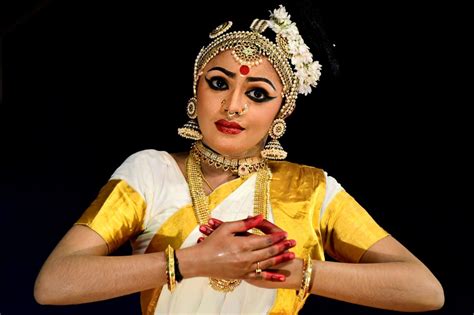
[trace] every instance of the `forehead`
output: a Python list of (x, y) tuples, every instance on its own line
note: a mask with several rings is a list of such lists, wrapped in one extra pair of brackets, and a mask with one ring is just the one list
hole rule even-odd
[[(204, 69), (204, 73), (205, 72), (212, 68), (217, 66), (222, 67), (226, 69), (235, 73), (239, 73), (239, 70), (241, 65), (232, 55), (231, 50), (227, 50), (220, 53), (215, 57), (208, 62)], [(280, 79), (275, 69), (266, 57), (262, 56), (262, 61), (259, 65), (250, 67), (250, 71), (248, 76), (257, 77), (262, 77), (267, 78), (271, 80), (279, 85), (281, 85)]]

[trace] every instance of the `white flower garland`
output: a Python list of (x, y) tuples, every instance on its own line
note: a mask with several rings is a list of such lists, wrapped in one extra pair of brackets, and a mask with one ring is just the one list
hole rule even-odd
[(277, 34), (279, 34), (288, 40), (288, 49), (291, 56), (291, 62), (294, 66), (296, 70), (296, 75), (299, 81), (299, 86), (298, 93), (306, 95), (311, 93), (312, 87), (316, 87), (318, 81), (321, 75), (321, 64), (317, 61), (313, 61), (313, 57), (308, 47), (304, 42), (295, 23), (290, 20), (290, 16), (283, 5), (280, 5), (279, 8), (270, 13), (269, 27)]

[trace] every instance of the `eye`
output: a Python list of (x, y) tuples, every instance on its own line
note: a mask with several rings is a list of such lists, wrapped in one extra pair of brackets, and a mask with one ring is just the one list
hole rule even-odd
[(267, 92), (267, 91), (261, 88), (255, 88), (245, 93), (251, 99), (256, 102), (265, 102), (275, 98), (276, 97), (270, 97)]
[(228, 87), (226, 80), (224, 78), (216, 76), (209, 79), (206, 78), (206, 80), (211, 89), (216, 90), (226, 90)]

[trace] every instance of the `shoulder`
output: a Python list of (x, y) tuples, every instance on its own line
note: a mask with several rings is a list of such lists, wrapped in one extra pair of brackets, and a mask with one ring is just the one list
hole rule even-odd
[(173, 157), (166, 151), (161, 151), (153, 149), (146, 149), (134, 153), (127, 157), (123, 163), (117, 168), (112, 177), (128, 177), (132, 174), (146, 174), (161, 173), (161, 171), (167, 168), (173, 167)]
[(285, 181), (294, 183), (295, 185), (299, 185), (303, 183), (307, 183), (314, 187), (318, 186), (326, 181), (326, 173), (322, 169), (312, 166), (285, 161), (272, 161), (268, 163), (272, 172), (272, 176), (273, 180), (278, 181)]
[(162, 162), (167, 162), (169, 159), (170, 155), (171, 154), (166, 151), (161, 151), (154, 149), (147, 149), (139, 151), (138, 151), (132, 154), (126, 158), (125, 163), (128, 163), (149, 162), (157, 161)]
[(299, 176), (304, 175), (306, 176), (325, 177), (325, 173), (324, 170), (316, 167), (302, 164), (295, 163), (287, 161), (269, 161), (269, 166), (272, 171), (274, 175)]

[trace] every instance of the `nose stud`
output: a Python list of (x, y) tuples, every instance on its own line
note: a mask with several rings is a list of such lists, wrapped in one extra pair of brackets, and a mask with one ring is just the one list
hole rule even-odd
[(227, 109), (229, 108), (225, 108), (226, 101), (224, 98), (221, 102), (221, 107), (224, 107), (224, 111), (225, 111), (228, 118), (230, 119), (234, 117), (236, 115), (241, 116), (247, 113), (248, 111), (248, 104), (244, 104), (243, 108), (239, 111), (234, 111), (232, 112)]

